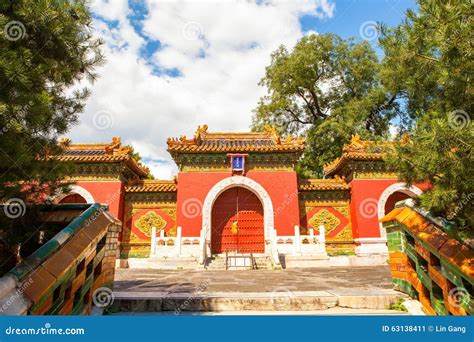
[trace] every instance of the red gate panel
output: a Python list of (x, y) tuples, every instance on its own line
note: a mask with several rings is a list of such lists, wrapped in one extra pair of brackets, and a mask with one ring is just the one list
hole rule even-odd
[(218, 197), (213, 206), (212, 213), (212, 220), (211, 243), (212, 253), (221, 253), (227, 251), (236, 251), (240, 253), (264, 253), (264, 230), (263, 207), (257, 196), (247, 189), (235, 187), (225, 191)]

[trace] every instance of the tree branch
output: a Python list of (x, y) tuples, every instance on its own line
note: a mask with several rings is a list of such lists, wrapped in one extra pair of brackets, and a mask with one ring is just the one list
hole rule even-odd
[(306, 104), (306, 105), (310, 111), (315, 120), (317, 120), (318, 116), (310, 102), (307, 100), (303, 92), (302, 94), (299, 88), (296, 88), (296, 91), (298, 94), (303, 100)]
[(294, 113), (294, 111), (287, 107), (287, 108), (284, 109), (286, 110), (290, 113), (294, 120), (295, 121), (299, 123), (304, 125), (313, 124), (312, 122), (305, 121), (300, 119), (296, 113)]

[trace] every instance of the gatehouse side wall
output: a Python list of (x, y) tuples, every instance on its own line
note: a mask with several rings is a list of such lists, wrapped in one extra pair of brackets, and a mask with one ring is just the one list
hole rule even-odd
[[(183, 236), (188, 237), (199, 237), (202, 227), (202, 209), (206, 197), (215, 184), (224, 179), (232, 176), (230, 172), (179, 172), (178, 179), (179, 188), (177, 196), (177, 224), (182, 227)], [(299, 224), (298, 192), (296, 171), (248, 171), (245, 176), (261, 185), (269, 195), (273, 206), (274, 218), (274, 227), (279, 235), (292, 235), (294, 232), (294, 226)]]

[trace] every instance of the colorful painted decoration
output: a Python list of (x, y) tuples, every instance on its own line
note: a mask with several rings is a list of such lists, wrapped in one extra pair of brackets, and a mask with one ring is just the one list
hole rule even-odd
[(135, 225), (140, 231), (146, 235), (146, 236), (151, 237), (152, 226), (156, 228), (157, 233), (166, 226), (166, 221), (160, 216), (153, 211), (148, 211), (147, 213), (142, 216), (136, 221)]
[(340, 220), (332, 213), (325, 209), (323, 209), (319, 211), (310, 219), (309, 223), (313, 228), (318, 229), (320, 225), (324, 225), (325, 229), (326, 235), (330, 233), (339, 226), (340, 222)]

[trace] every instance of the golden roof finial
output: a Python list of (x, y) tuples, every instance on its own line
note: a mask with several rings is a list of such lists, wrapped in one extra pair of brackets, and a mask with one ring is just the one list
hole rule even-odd
[(64, 147), (69, 147), (71, 143), (71, 139), (67, 138), (68, 137), (64, 137), (60, 139), (59, 144), (61, 147), (66, 148)]
[(111, 145), (116, 146), (120, 146), (121, 144), (121, 138), (119, 137), (114, 137), (113, 136)]
[(359, 135), (358, 134), (354, 134), (351, 138), (351, 142), (348, 144), (344, 145), (343, 150), (344, 152), (357, 151), (363, 150), (367, 147), (369, 143), (367, 141), (363, 141)]
[(275, 143), (280, 144), (281, 142), (281, 138), (276, 128), (273, 126), (269, 124), (265, 124), (263, 128), (264, 132), (268, 133), (272, 138), (275, 142)]
[(199, 125), (194, 136), (194, 142), (200, 144), (201, 138), (201, 137), (206, 135), (208, 127), (207, 123), (206, 125), (205, 123), (202, 127), (200, 126)]
[(196, 135), (199, 135), (204, 133), (204, 134), (206, 133), (208, 129), (208, 125), (206, 124), (205, 124), (201, 127), (202, 126), (198, 126), (196, 133)]
[(402, 146), (410, 144), (412, 141), (410, 136), (408, 136), (410, 135), (406, 133), (401, 136), (400, 143)]

